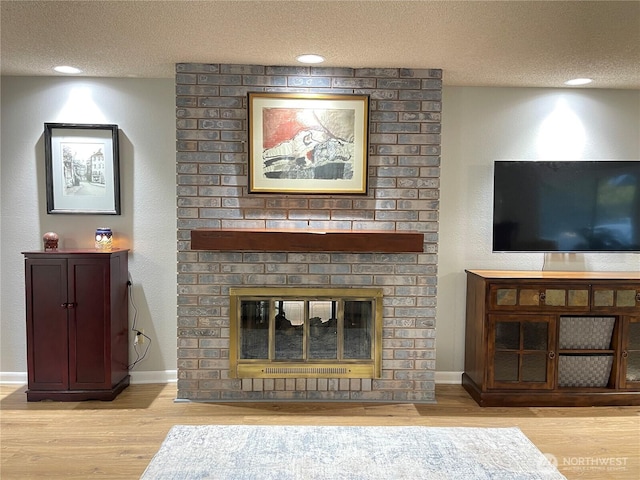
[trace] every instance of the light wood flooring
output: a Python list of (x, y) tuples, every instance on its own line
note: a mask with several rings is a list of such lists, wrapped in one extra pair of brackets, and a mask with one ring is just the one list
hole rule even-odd
[(175, 384), (157, 385), (131, 385), (114, 402), (26, 402), (25, 386), (0, 385), (1, 447), (0, 476), (1, 480), (102, 478), (107, 479), (138, 479), (157, 450), (171, 426), (181, 424), (348, 425), (421, 425), (430, 426), (519, 427), (542, 452), (555, 457), (561, 472), (569, 479), (639, 479), (640, 475), (640, 407), (481, 408), (457, 385), (438, 385), (436, 391), (437, 405), (345, 403), (247, 403), (226, 404), (175, 402)]

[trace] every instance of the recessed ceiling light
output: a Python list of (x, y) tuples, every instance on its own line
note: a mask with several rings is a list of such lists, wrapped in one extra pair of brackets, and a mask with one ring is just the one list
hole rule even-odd
[(321, 63), (325, 60), (322, 56), (315, 54), (304, 54), (297, 57), (297, 60), (302, 63), (313, 64)]
[(75, 67), (69, 66), (57, 66), (53, 68), (55, 69), (54, 70), (59, 73), (70, 74), (75, 74), (82, 73), (82, 70), (79, 69)]
[(587, 78), (575, 78), (564, 82), (566, 85), (573, 86), (585, 85), (590, 83), (594, 80)]

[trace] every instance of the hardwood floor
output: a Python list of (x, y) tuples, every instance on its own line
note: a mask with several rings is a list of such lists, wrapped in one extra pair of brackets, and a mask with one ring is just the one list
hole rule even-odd
[(162, 385), (132, 385), (112, 402), (26, 402), (25, 386), (0, 385), (1, 453), (0, 476), (3, 480), (83, 478), (138, 479), (170, 428), (176, 424), (268, 424), (341, 425), (421, 425), (430, 426), (519, 427), (539, 449), (557, 460), (559, 470), (569, 479), (639, 479), (640, 475), (640, 407), (480, 408), (460, 386), (438, 385), (436, 391), (437, 405), (345, 403), (246, 403), (226, 404), (175, 402), (175, 384)]

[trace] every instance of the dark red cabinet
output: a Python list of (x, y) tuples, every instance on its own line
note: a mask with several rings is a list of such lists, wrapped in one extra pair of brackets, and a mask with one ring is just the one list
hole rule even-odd
[(73, 401), (92, 399), (112, 400), (129, 384), (128, 363), (128, 250), (116, 250), (105, 252), (90, 250), (48, 252), (23, 252), (25, 260), (28, 384), (27, 401), (50, 400)]

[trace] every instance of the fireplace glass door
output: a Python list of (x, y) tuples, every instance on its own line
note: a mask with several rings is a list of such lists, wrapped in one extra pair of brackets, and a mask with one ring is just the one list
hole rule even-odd
[[(232, 345), (238, 345), (235, 359), (231, 348), (230, 359), (240, 377), (244, 371), (260, 377), (272, 370), (263, 367), (278, 367), (277, 373), (306, 374), (332, 372), (334, 377), (344, 370), (348, 377), (360, 370), (358, 364), (373, 366), (379, 371), (381, 344), (381, 292), (377, 289), (341, 289), (342, 297), (334, 290), (323, 292), (319, 289), (312, 289), (314, 294), (307, 297), (300, 295), (302, 289), (297, 288), (292, 290), (278, 289), (280, 296), (272, 289), (263, 289), (273, 295), (263, 298), (255, 294), (257, 289), (253, 289), (245, 295), (232, 296), (232, 310), (238, 314), (232, 321)], [(330, 369), (336, 365), (347, 365), (341, 370)], [(292, 370), (283, 370), (283, 366), (287, 366)]]

